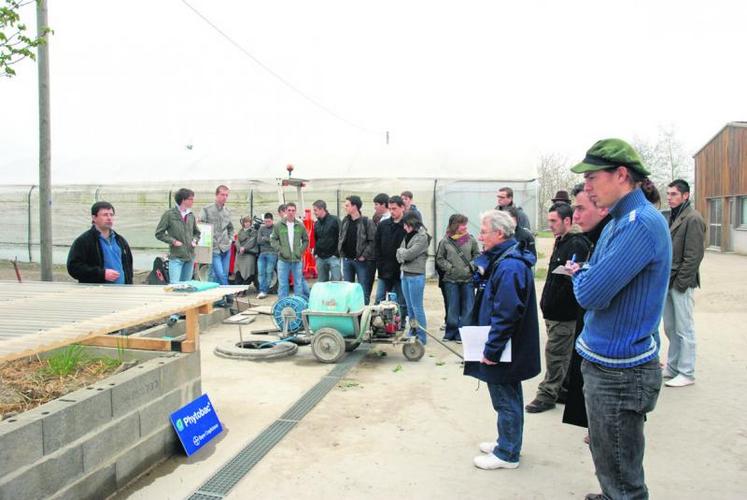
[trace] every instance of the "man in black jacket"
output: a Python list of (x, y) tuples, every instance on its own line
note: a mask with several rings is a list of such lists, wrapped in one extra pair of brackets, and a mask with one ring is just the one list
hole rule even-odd
[[(579, 183), (572, 189), (572, 194), (575, 199), (573, 217), (573, 222), (582, 230), (584, 235), (590, 241), (590, 258), (605, 226), (611, 219), (608, 209), (597, 207), (591, 200), (588, 193), (584, 191), (584, 183)], [(582, 358), (574, 348), (564, 386), (566, 390), (566, 399), (562, 422), (582, 427), (588, 427), (588, 420), (585, 407), (585, 399), (583, 393), (583, 377), (580, 369)], [(579, 307), (574, 336), (574, 343), (583, 330), (585, 310)]]
[(386, 292), (396, 292), (403, 322), (407, 314), (406, 302), (402, 292), (400, 276), (400, 265), (396, 258), (396, 253), (406, 233), (402, 221), (405, 211), (405, 204), (400, 196), (391, 196), (388, 203), (390, 218), (381, 221), (376, 229), (375, 243), (376, 265), (378, 272), (378, 281), (375, 300), (377, 304), (385, 299)]
[(342, 219), (338, 244), (338, 250), (343, 259), (343, 276), (345, 281), (352, 282), (357, 282), (362, 286), (365, 306), (369, 304), (372, 287), (371, 274), (371, 267), (375, 265), (375, 254), (374, 243), (376, 231), (376, 227), (371, 219), (361, 214), (362, 202), (361, 198), (355, 194), (347, 197), (344, 205), (347, 215)]
[(126, 239), (112, 230), (115, 213), (114, 208), (109, 202), (101, 201), (93, 204), (91, 208), (92, 224), (91, 228), (79, 236), (73, 243), (70, 249), (67, 262), (68, 273), (81, 283), (132, 284), (133, 275), (132, 254)]
[(566, 203), (555, 203), (549, 208), (548, 221), (551, 230), (556, 238), (540, 303), (545, 321), (547, 336), (545, 350), (546, 374), (538, 389), (536, 398), (524, 408), (530, 413), (538, 413), (554, 408), (568, 368), (573, 348), (575, 325), (579, 307), (573, 292), (573, 285), (570, 276), (552, 272), (559, 267), (564, 268), (566, 261), (585, 262), (590, 252), (590, 243), (583, 234), (572, 231), (573, 209)]
[(340, 258), (338, 249), (339, 231), (339, 219), (328, 212), (326, 202), (322, 200), (318, 200), (313, 203), (313, 211), (317, 220), (314, 224), (314, 232), (315, 242), (314, 253), (318, 276), (318, 282), (335, 281), (341, 281), (341, 271)]

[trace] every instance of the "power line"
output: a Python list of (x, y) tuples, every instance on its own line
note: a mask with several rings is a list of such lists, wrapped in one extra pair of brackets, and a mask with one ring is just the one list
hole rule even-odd
[[(242, 46), (217, 26), (209, 19), (185, 0), (181, 1), (205, 22), (216, 31), (230, 43), (259, 66), (286, 86), (319, 108), (341, 121), (353, 127), (365, 132), (375, 134), (380, 133), (368, 129), (357, 124), (343, 117), (299, 89), (269, 67)], [(387, 133), (387, 145), (388, 143), (388, 131)]]

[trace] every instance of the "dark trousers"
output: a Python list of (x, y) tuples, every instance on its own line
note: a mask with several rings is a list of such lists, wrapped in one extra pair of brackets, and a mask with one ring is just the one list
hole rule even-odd
[(444, 290), (446, 298), (446, 308), (447, 312), (446, 327), (444, 338), (448, 340), (461, 340), (459, 328), (468, 323), (474, 302), (474, 288), (471, 282), (465, 283), (460, 283), (444, 282)]
[(371, 268), (375, 264), (371, 261), (360, 261), (355, 259), (343, 258), (343, 280), (350, 282), (358, 282), (363, 289), (364, 301), (365, 305), (369, 305), (372, 287), (371, 274)]
[(606, 367), (584, 360), (581, 366), (584, 382), (584, 391), (589, 422), (590, 447), (597, 475), (603, 494), (606, 498), (632, 500), (648, 499), (648, 491), (645, 483), (643, 463), (645, 445), (644, 426), (646, 414), (655, 408), (662, 382), (662, 373), (657, 358), (639, 366), (623, 369)]

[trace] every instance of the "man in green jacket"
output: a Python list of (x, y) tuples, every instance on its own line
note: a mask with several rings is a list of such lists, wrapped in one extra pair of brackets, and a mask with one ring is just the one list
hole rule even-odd
[(702, 216), (692, 206), (689, 199), (690, 191), (689, 183), (681, 179), (676, 179), (669, 184), (667, 191), (667, 199), (671, 210), (669, 226), (672, 243), (672, 265), (669, 285), (663, 315), (663, 322), (665, 333), (669, 340), (669, 346), (667, 364), (662, 374), (664, 378), (672, 378), (664, 384), (669, 387), (682, 387), (694, 384), (694, 376), (696, 345), (693, 314), (694, 300), (693, 296), (694, 288), (700, 286), (699, 267), (704, 255), (706, 225)]
[(273, 231), (270, 240), (272, 246), (278, 253), (277, 271), (278, 275), (278, 298), (282, 299), (289, 295), (289, 278), (292, 273), (294, 284), (294, 295), (301, 295), (308, 298), (309, 294), (308, 286), (303, 276), (303, 255), (309, 244), (309, 237), (304, 227), (296, 218), (296, 204), (291, 202), (286, 205), (285, 218), (274, 225)]
[(154, 234), (157, 239), (169, 245), (169, 283), (176, 283), (191, 280), (193, 276), (195, 253), (194, 248), (199, 240), (200, 234), (192, 208), (194, 200), (194, 193), (191, 189), (181, 188), (176, 192), (175, 197), (176, 206), (166, 211), (162, 216)]

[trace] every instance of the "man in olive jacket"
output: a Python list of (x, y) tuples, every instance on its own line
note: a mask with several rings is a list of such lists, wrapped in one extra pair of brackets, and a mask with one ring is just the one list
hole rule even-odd
[(672, 242), (672, 266), (670, 280), (663, 315), (664, 330), (669, 342), (667, 365), (663, 372), (663, 377), (670, 378), (664, 385), (671, 387), (682, 387), (694, 384), (694, 375), (696, 348), (693, 313), (694, 300), (693, 296), (694, 288), (700, 286), (699, 267), (704, 255), (706, 226), (703, 217), (692, 206), (689, 199), (690, 191), (689, 183), (681, 179), (676, 179), (669, 184), (667, 191), (667, 199), (671, 209), (669, 225)]
[(194, 193), (191, 189), (181, 188), (176, 192), (175, 197), (176, 206), (164, 212), (155, 232), (155, 238), (169, 245), (169, 283), (176, 283), (191, 280), (193, 276), (195, 253), (194, 248), (199, 240), (200, 234), (192, 208), (194, 200)]
[(282, 299), (289, 295), (289, 279), (291, 274), (293, 275), (294, 295), (300, 295), (308, 298), (309, 294), (308, 286), (303, 276), (303, 255), (309, 244), (309, 237), (304, 227), (296, 218), (296, 205), (291, 202), (286, 205), (285, 218), (274, 225), (273, 231), (269, 241), (278, 254), (277, 270), (278, 274), (278, 298)]

